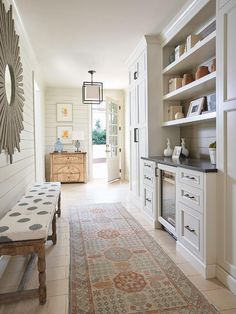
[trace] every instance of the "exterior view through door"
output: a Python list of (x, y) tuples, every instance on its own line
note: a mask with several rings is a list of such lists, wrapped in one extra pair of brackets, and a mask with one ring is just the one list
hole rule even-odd
[(119, 146), (118, 125), (119, 117), (118, 112), (119, 108), (118, 103), (116, 100), (110, 98), (106, 98), (106, 100), (99, 105), (93, 105), (92, 110), (92, 123), (93, 127), (92, 131), (93, 155), (93, 179), (104, 179), (110, 182), (115, 180), (120, 179), (120, 169)]

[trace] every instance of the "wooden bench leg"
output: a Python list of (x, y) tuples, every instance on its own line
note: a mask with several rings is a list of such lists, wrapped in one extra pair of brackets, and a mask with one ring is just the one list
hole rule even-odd
[(58, 200), (58, 204), (57, 213), (58, 217), (61, 217), (61, 194), (60, 192)]
[(52, 239), (53, 245), (56, 245), (57, 241), (56, 225), (56, 212), (53, 217), (52, 224)]
[(39, 301), (41, 305), (45, 304), (46, 302), (47, 297), (46, 292), (46, 269), (45, 252), (45, 248), (44, 244), (40, 246), (38, 250), (38, 263), (39, 281)]

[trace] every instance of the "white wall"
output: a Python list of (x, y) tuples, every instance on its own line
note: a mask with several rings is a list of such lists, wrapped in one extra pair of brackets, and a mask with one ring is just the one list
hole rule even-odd
[[(34, 123), (33, 88), (32, 71), (34, 71), (37, 81), (42, 92), (42, 99), (43, 97), (43, 86), (36, 60), (30, 45), (27, 39), (24, 28), (13, 4), (13, 17), (15, 21), (16, 32), (20, 37), (19, 46), (20, 44), (20, 52), (23, 69), (23, 85), (25, 101), (23, 114), (24, 122), (24, 129), (21, 134), (20, 152), (16, 152), (13, 157), (13, 164), (10, 164), (8, 156), (3, 152), (0, 156), (0, 217), (2, 217), (5, 212), (9, 210), (11, 206), (15, 204), (28, 188), (35, 180), (34, 149)], [(7, 10), (8, 10), (10, 1), (5, 0), (4, 3)], [(42, 100), (41, 105), (43, 111), (43, 102)], [(41, 172), (45, 172), (43, 168)]]

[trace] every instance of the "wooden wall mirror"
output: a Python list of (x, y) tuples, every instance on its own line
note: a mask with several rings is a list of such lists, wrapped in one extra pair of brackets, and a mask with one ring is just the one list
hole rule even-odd
[(12, 17), (12, 5), (7, 13), (3, 2), (0, 0), (0, 30), (1, 28), (0, 37), (0, 152), (5, 151), (10, 157), (10, 163), (13, 163), (13, 155), (16, 149), (20, 152), (20, 134), (23, 129), (23, 112), (24, 100), (23, 93), (24, 95), (23, 86), (23, 70), (20, 57), (19, 38), (15, 30), (14, 21)]

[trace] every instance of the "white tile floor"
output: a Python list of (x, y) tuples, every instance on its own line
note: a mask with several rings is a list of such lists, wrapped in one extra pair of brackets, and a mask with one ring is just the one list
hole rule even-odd
[[(70, 261), (69, 248), (69, 228), (67, 214), (70, 208), (81, 204), (111, 202), (122, 202), (126, 208), (143, 226), (163, 248), (166, 252), (196, 286), (222, 314), (236, 314), (236, 297), (220, 283), (217, 279), (205, 280), (184, 258), (181, 254), (176, 251), (175, 242), (167, 233), (161, 230), (154, 230), (150, 223), (132, 201), (132, 197), (128, 190), (128, 184), (117, 182), (109, 185), (100, 180), (96, 180), (87, 184), (67, 184), (62, 186), (62, 216), (58, 221), (58, 242), (56, 246), (52, 246), (49, 242), (47, 245), (47, 256), (46, 260), (47, 266), (47, 286), (48, 300), (46, 305), (40, 306), (37, 299), (27, 300), (15, 303), (0, 306), (0, 314), (31, 314), (35, 313), (54, 314), (64, 314), (68, 313), (68, 297), (69, 291), (68, 287), (69, 281), (69, 265)], [(3, 276), (0, 280), (0, 292), (6, 292), (15, 290), (22, 274), (25, 259), (22, 257), (14, 257), (11, 260)], [(27, 288), (36, 288), (38, 284), (36, 265)]]

